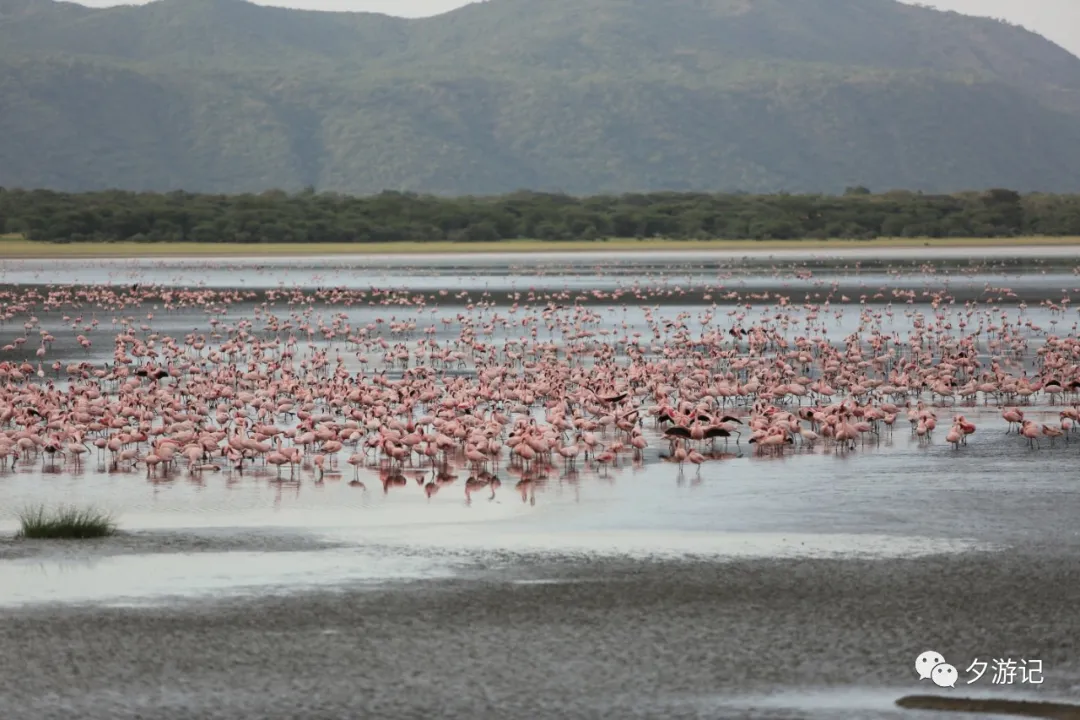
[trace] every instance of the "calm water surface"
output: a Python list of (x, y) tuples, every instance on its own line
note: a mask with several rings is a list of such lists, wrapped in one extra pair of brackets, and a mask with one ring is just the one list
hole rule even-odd
[[(244, 528), (289, 528), (353, 547), (257, 563), (242, 554), (102, 557), (94, 561), (37, 557), (0, 560), (0, 603), (221, 592), (228, 587), (281, 586), (441, 575), (498, 551), (650, 555), (781, 556), (898, 556), (1037, 543), (1080, 544), (1080, 489), (1073, 478), (1080, 442), (1062, 442), (1036, 453), (1007, 429), (996, 407), (960, 408), (980, 429), (959, 451), (944, 442), (944, 428), (932, 444), (919, 444), (901, 417), (894, 431), (847, 454), (819, 447), (777, 458), (757, 456), (747, 443), (719, 443), (727, 458), (681, 469), (663, 459), (668, 446), (647, 421), (649, 448), (641, 458), (601, 471), (580, 459), (573, 470), (556, 461), (541, 481), (526, 483), (503, 467), (500, 487), (467, 496), (463, 487), (468, 471), (429, 499), (422, 490), (427, 471), (408, 472), (409, 485), (384, 490), (374, 469), (359, 471), (366, 488), (351, 487), (353, 468), (333, 469), (320, 485), (310, 464), (282, 478), (272, 469), (147, 477), (145, 470), (111, 471), (91, 453), (81, 468), (43, 469), (40, 461), (0, 474), (0, 531), (13, 531), (20, 507), (66, 502), (109, 508), (128, 531), (198, 531)], [(841, 253), (644, 254), (612, 262), (601, 255), (581, 254), (571, 266), (560, 255), (459, 257), (215, 260), (8, 261), (0, 264), (0, 281), (10, 289), (47, 284), (151, 284), (184, 287), (389, 288), (431, 292), (427, 310), (314, 306), (317, 317), (341, 313), (357, 328), (393, 313), (435, 325), (438, 339), (451, 339), (457, 332), (440, 320), (453, 318), (485, 288), (508, 292), (606, 289), (608, 296), (595, 299), (614, 338), (648, 332), (643, 304), (663, 317), (698, 313), (715, 302), (738, 302), (724, 293), (792, 293), (798, 319), (801, 294), (832, 298), (833, 305), (813, 327), (837, 341), (867, 325), (860, 312), (877, 314), (881, 329), (906, 335), (916, 314), (933, 314), (927, 302), (934, 293), (958, 298), (939, 310), (958, 323), (964, 320), (964, 296), (1035, 324), (1028, 341), (1035, 350), (1047, 331), (1075, 332), (1077, 312), (1053, 313), (1035, 303), (1021, 311), (1023, 294), (1060, 301), (1080, 288), (1071, 268), (1080, 258), (1073, 248), (1052, 248), (1031, 256), (993, 247), (973, 258), (964, 251)], [(45, 361), (109, 360), (112, 312), (82, 309), (103, 321), (89, 355), (60, 326), (63, 310), (35, 314), (58, 337)], [(162, 335), (209, 331), (208, 312), (157, 310), (152, 327)], [(239, 303), (212, 313), (225, 325), (252, 316), (253, 304)], [(635, 299), (633, 289), (670, 288), (671, 300)], [(883, 261), (909, 266), (865, 271), (854, 264)], [(774, 311), (736, 306), (749, 323)], [(23, 333), (16, 321), (0, 330), (3, 344)], [(1031, 408), (1035, 419), (1056, 421), (1056, 408)], [(345, 347), (338, 348), (351, 372), (363, 367)], [(924, 290), (904, 299), (885, 304), (901, 288)], [(506, 313), (510, 301), (498, 301), (485, 314)], [(498, 331), (488, 341), (515, 339), (517, 331)], [(865, 299), (837, 295), (861, 287)], [(371, 547), (393, 562), (372, 562)], [(793, 321), (789, 336), (808, 330)], [(614, 289), (628, 293), (617, 301), (609, 297)]]

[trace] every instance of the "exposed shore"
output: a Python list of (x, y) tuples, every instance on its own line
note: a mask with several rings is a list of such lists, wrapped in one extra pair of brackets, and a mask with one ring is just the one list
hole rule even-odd
[[(1058, 699), (1075, 694), (1080, 676), (1080, 571), (1071, 550), (1031, 549), (893, 560), (740, 560), (728, 562), (668, 562), (570, 557), (511, 561), (493, 556), (493, 566), (462, 578), (238, 600), (182, 601), (159, 607), (42, 606), (6, 611), (0, 617), (0, 716), (22, 718), (236, 718), (419, 717), (505, 718), (664, 717), (907, 717), (894, 701), (911, 694)], [(1045, 681), (1041, 686), (965, 685), (969, 663), (978, 656), (1042, 659)], [(942, 653), (962, 674), (956, 690), (941, 690), (915, 678), (914, 657), (930, 648)], [(833, 699), (806, 703), (797, 698), (814, 690)]]
[(24, 539), (0, 533), (0, 562), (7, 560), (25, 560), (58, 561), (146, 554), (249, 552), (271, 553), (317, 551), (343, 547), (343, 543), (317, 539), (304, 532), (288, 533), (279, 528), (264, 530), (255, 528), (212, 530), (203, 528), (200, 532), (166, 531), (120, 531), (108, 537), (87, 539)]
[(48, 243), (8, 236), (0, 238), (0, 259), (148, 258), (153, 257), (281, 257), (343, 255), (376, 256), (406, 256), (440, 254), (521, 253), (539, 252), (668, 251), (672, 252), (794, 250), (806, 251), (857, 248), (949, 248), (1020, 247), (1027, 249), (1080, 245), (1080, 237), (980, 238), (946, 238), (942, 239), (882, 238), (871, 240), (705, 240), (619, 239), (588, 241), (551, 241), (533, 240), (486, 242), (290, 243), (142, 243), (126, 242)]

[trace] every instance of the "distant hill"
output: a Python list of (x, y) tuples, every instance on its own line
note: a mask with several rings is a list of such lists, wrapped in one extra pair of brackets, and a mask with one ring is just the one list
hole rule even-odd
[(941, 192), (1002, 186), (1024, 191), (1079, 191), (1080, 183), (1080, 59), (1033, 33), (1006, 24), (882, 0), (489, 0), (434, 18), (407, 20), (373, 14), (311, 12), (258, 6), (236, 0), (160, 0), (149, 5), (96, 9), (48, 0), (0, 0), (0, 185), (77, 191), (109, 188), (235, 192), (304, 188), (367, 194), (388, 189), (450, 194), (490, 194), (525, 188), (576, 194), (660, 190), (838, 192), (849, 186)]

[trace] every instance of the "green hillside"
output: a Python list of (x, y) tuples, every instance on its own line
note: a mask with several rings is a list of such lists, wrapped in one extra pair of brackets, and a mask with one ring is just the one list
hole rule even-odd
[(143, 6), (95, 9), (49, 0), (0, 0), (0, 186), (45, 187), (68, 191), (106, 189), (250, 192), (272, 188), (371, 193), (387, 189), (449, 194), (493, 194), (524, 188), (577, 194), (657, 190), (836, 192), (853, 185), (945, 192), (968, 188), (1009, 187), (1024, 191), (1080, 191), (1080, 59), (1035, 34), (1002, 23), (879, 0), (488, 0), (433, 19), (407, 20), (362, 13), (320, 13), (257, 6), (236, 0), (162, 0)]

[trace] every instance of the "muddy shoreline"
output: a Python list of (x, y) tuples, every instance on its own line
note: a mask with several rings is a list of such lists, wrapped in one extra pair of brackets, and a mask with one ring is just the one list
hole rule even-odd
[[(617, 239), (582, 241), (507, 240), (494, 242), (449, 242), (445, 241), (349, 243), (272, 243), (255, 245), (260, 256), (284, 260), (315, 256), (323, 257), (391, 259), (428, 258), (451, 259), (496, 256), (525, 257), (531, 256), (629, 254), (646, 256), (652, 254), (694, 255), (698, 254), (817, 253), (857, 254), (880, 252), (920, 252), (941, 253), (969, 251), (977, 253), (1070, 251), (1080, 244), (1080, 238), (1065, 236), (1032, 236), (1019, 238), (877, 238), (869, 240), (837, 239), (767, 240), (713, 240)], [(253, 246), (239, 243), (202, 243), (186, 242), (140, 243), (128, 241), (107, 242), (53, 243), (0, 237), (0, 260), (36, 260), (91, 259), (114, 260), (145, 258), (167, 260), (234, 258), (252, 254)]]
[(0, 561), (35, 559), (46, 561), (91, 558), (96, 559), (127, 555), (158, 554), (242, 552), (303, 552), (342, 548), (344, 543), (320, 539), (303, 532), (289, 532), (280, 528), (261, 530), (248, 528), (243, 530), (223, 529), (201, 529), (197, 532), (167, 531), (120, 531), (115, 535), (106, 538), (74, 540), (27, 540), (8, 535), (0, 535)]
[(467, 577), (246, 599), (182, 601), (163, 607), (40, 606), (4, 611), (0, 618), (0, 716), (23, 718), (283, 718), (370, 717), (572, 718), (601, 717), (794, 717), (793, 710), (773, 709), (747, 697), (779, 690), (877, 688), (881, 706), (852, 711), (805, 708), (798, 717), (904, 717), (908, 711), (891, 706), (900, 696), (937, 690), (919, 685), (913, 669), (913, 657), (931, 646), (963, 670), (974, 657), (1041, 658), (1045, 683), (1001, 688), (985, 679), (974, 687), (991, 696), (1067, 697), (1080, 687), (1080, 571), (1071, 553), (1032, 545), (999, 553), (973, 553), (900, 560), (748, 560), (697, 562), (535, 557), (491, 567)]

